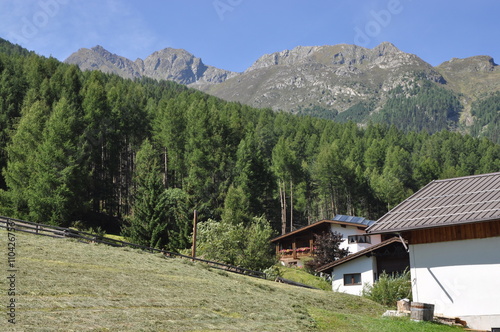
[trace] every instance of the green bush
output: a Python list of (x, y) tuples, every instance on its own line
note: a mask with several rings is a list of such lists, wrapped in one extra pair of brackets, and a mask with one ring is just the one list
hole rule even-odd
[(209, 260), (219, 261), (224, 263), (261, 271), (275, 264), (276, 260), (274, 252), (269, 241), (273, 234), (273, 230), (269, 222), (263, 218), (253, 218), (250, 224), (246, 226), (242, 223), (236, 224), (223, 220), (221, 222), (210, 219), (198, 225), (197, 250), (199, 256)]
[(369, 284), (365, 284), (363, 290), (362, 295), (374, 301), (387, 306), (396, 306), (397, 301), (403, 298), (407, 298), (411, 299), (411, 278), (409, 270), (407, 268), (404, 272), (398, 275), (390, 275), (384, 272), (380, 276), (378, 280), (373, 285)]

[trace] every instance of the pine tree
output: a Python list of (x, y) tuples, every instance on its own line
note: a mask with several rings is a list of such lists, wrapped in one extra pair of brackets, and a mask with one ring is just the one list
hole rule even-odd
[(247, 225), (250, 219), (249, 210), (249, 202), (247, 197), (245, 193), (241, 187), (230, 186), (225, 199), (224, 208), (222, 215), (222, 220), (234, 224), (238, 224)]
[(83, 98), (82, 103), (86, 127), (85, 136), (87, 143), (90, 162), (89, 166), (92, 177), (88, 184), (88, 191), (91, 196), (92, 208), (94, 212), (113, 212), (108, 210), (108, 207), (114, 203), (110, 202), (112, 195), (112, 179), (109, 175), (107, 165), (108, 158), (110, 158), (108, 146), (109, 140), (109, 133), (115, 124), (110, 116), (110, 112), (107, 101), (104, 80), (104, 74), (94, 70), (86, 80), (82, 89)]
[[(299, 165), (294, 151), (290, 149), (289, 142), (281, 136), (279, 140), (274, 148), (272, 154), (272, 168), (278, 180), (278, 185), (280, 198), (281, 212), (281, 221), (282, 219), (281, 230), (282, 234), (286, 233), (287, 223), (287, 212), (288, 201), (290, 205), (290, 226), (289, 230), (292, 231), (293, 225), (293, 188), (294, 180), (299, 170)], [(287, 189), (289, 189), (289, 197), (287, 194)], [(290, 199), (287, 201), (287, 197)]]
[(13, 133), (10, 144), (6, 148), (8, 158), (6, 167), (3, 172), (8, 189), (7, 195), (15, 217), (22, 218), (28, 218), (29, 214), (28, 201), (29, 196), (28, 192), (35, 169), (38, 146), (43, 140), (43, 132), (46, 120), (49, 116), (50, 110), (44, 102), (39, 101), (22, 110), (22, 116)]
[(269, 161), (264, 155), (265, 151), (256, 139), (256, 136), (252, 130), (249, 130), (246, 136), (240, 141), (236, 155), (236, 160), (234, 174), (234, 184), (242, 190), (248, 201), (249, 207), (249, 213), (252, 215), (260, 215), (270, 209), (274, 186), (273, 185), (274, 180)]
[(132, 242), (143, 245), (160, 248), (163, 248), (167, 241), (166, 202), (167, 198), (165, 192), (160, 176), (160, 170), (155, 151), (149, 140), (145, 140), (137, 154), (136, 167), (134, 178), (135, 188), (134, 202), (132, 206), (132, 214), (130, 218), (130, 226), (126, 229), (125, 234)]
[(185, 110), (186, 104), (185, 99), (181, 97), (177, 99), (165, 100), (160, 101), (158, 109), (153, 120), (153, 135), (156, 143), (163, 148), (163, 159), (162, 163), (164, 176), (163, 180), (165, 187), (180, 187), (185, 176), (186, 172), (184, 165), (186, 138), (185, 140), (186, 126)]
[(139, 244), (157, 248), (166, 248), (172, 250), (184, 248), (188, 245), (189, 225), (187, 218), (187, 196), (181, 189), (165, 189), (162, 182), (161, 171), (157, 154), (149, 140), (145, 140), (137, 154), (137, 158), (134, 182), (136, 187), (130, 223), (123, 233), (133, 242)]
[(43, 132), (41, 144), (36, 149), (34, 164), (34, 171), (31, 175), (28, 191), (28, 203), (30, 214), (30, 219), (34, 221), (56, 224), (67, 223), (73, 217), (86, 209), (85, 199), (82, 193), (83, 185), (86, 181), (83, 164), (85, 164), (82, 146), (82, 127), (80, 123), (81, 115), (75, 113), (64, 97), (56, 104), (52, 113), (48, 119)]

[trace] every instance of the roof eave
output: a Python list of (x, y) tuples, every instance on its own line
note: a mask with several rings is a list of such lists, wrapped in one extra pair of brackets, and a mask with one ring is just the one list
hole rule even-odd
[(366, 225), (334, 220), (322, 220), (310, 225), (309, 225), (288, 233), (284, 234), (281, 235), (270, 240), (270, 242), (275, 242), (290, 236), (296, 235), (302, 232), (316, 227), (317, 226), (327, 223), (330, 224), (336, 224), (350, 226), (362, 228), (366, 229), (368, 226)]
[(389, 239), (378, 244), (357, 252), (349, 255), (343, 258), (330, 263), (316, 269), (317, 272), (322, 272), (334, 267), (345, 263), (362, 256), (366, 255), (366, 254), (378, 249), (382, 248), (390, 244), (395, 242), (399, 242), (402, 243), (401, 239), (397, 237), (393, 237)]

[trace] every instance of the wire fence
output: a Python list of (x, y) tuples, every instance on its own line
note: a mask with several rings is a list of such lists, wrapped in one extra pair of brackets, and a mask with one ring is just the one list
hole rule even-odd
[(266, 279), (266, 275), (264, 272), (252, 270), (241, 267), (189, 256), (178, 253), (136, 244), (110, 238), (92, 233), (69, 228), (55, 226), (37, 223), (6, 217), (0, 216), (0, 228), (10, 229), (15, 231), (56, 238), (74, 238), (89, 243), (100, 243), (116, 247), (131, 247), (153, 253), (161, 253), (166, 257), (179, 258), (183, 258), (207, 264), (212, 267), (226, 271), (263, 279)]

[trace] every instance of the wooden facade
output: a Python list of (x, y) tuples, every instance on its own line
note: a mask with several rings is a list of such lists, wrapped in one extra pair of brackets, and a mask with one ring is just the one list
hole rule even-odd
[(408, 244), (422, 244), (440, 242), (476, 239), (500, 236), (500, 220), (495, 220), (493, 221), (488, 221), (463, 224), (449, 226), (437, 227), (425, 229), (419, 229), (408, 231), (403, 233), (402, 237), (410, 243)]
[(282, 259), (291, 259), (296, 260), (303, 257), (313, 256), (314, 252), (314, 243), (315, 235), (321, 234), (330, 230), (330, 223), (324, 220), (312, 225), (307, 226), (303, 228), (278, 237), (270, 241), (275, 244), (276, 250), (276, 255)]
[(297, 259), (303, 257), (313, 256), (314, 252), (314, 236), (321, 233), (307, 232), (298, 236), (294, 236), (287, 239), (283, 239), (281, 242), (276, 243), (276, 256), (283, 258), (288, 258)]

